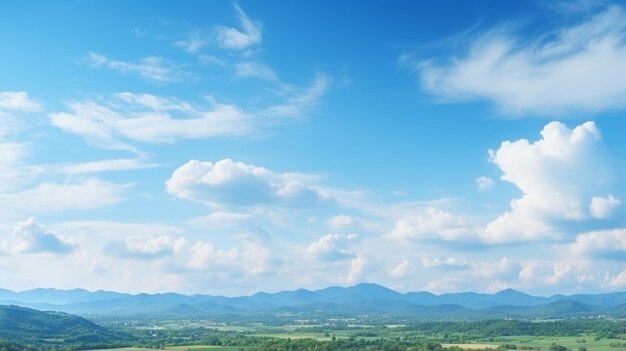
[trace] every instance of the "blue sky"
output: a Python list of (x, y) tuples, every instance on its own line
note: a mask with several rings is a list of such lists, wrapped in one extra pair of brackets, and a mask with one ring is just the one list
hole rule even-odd
[(626, 7), (619, 3), (580, 0), (572, 2), (466, 1), (415, 2), (333, 1), (272, 2), (191, 1), (183, 3), (145, 1), (57, 2), (4, 1), (0, 6), (0, 44), (4, 49), (0, 64), (0, 286), (17, 290), (40, 287), (103, 289), (133, 292), (178, 292), (236, 295), (256, 292), (374, 282), (403, 291), (429, 290), (438, 293), (469, 290), (491, 293), (508, 287), (539, 294), (611, 291), (626, 289), (626, 116)]

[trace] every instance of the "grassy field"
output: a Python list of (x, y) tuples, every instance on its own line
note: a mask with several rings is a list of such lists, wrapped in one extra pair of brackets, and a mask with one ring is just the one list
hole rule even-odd
[(165, 350), (178, 351), (184, 351), (188, 350), (193, 351), (236, 351), (248, 348), (243, 346), (224, 346), (202, 345), (190, 345), (188, 346), (180, 346), (166, 347)]
[(445, 348), (456, 347), (466, 350), (477, 350), (490, 349), (494, 349), (498, 348), (499, 344), (474, 343), (452, 344), (451, 344), (445, 343), (441, 346)]
[(599, 340), (594, 340), (594, 336), (590, 335), (585, 336), (571, 337), (546, 337), (522, 336), (506, 337), (506, 343), (514, 344), (520, 347), (548, 350), (552, 344), (555, 344), (565, 346), (567, 349), (576, 350), (580, 348), (585, 348), (589, 351), (619, 351), (626, 350), (624, 347), (611, 347), (610, 344), (615, 343), (621, 344), (625, 342), (625, 340), (617, 339), (609, 339), (603, 338)]

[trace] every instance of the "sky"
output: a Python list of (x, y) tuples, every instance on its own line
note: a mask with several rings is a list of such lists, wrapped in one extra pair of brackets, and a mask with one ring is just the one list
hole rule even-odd
[(509, 288), (540, 295), (626, 291), (626, 3), (584, 0), (563, 2), (521, 1), (263, 1), (8, 1), (0, 2), (0, 216), (0, 287), (19, 291), (39, 287), (101, 289), (128, 292), (170, 292), (233, 295), (373, 282), (401, 291), (456, 292), (460, 291), (495, 292)]

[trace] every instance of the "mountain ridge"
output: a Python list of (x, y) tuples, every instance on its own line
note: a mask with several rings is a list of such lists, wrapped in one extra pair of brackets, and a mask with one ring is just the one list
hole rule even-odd
[(150, 294), (146, 293), (132, 294), (100, 290), (92, 292), (82, 289), (61, 290), (57, 289), (34, 289), (18, 292), (0, 288), (0, 304), (11, 304), (38, 309), (59, 311), (81, 315), (141, 315), (184, 318), (194, 316), (251, 313), (275, 313), (287, 311), (291, 313), (354, 313), (371, 312), (430, 317), (455, 318), (455, 314), (471, 319), (491, 317), (506, 317), (523, 318), (540, 317), (589, 316), (605, 314), (620, 316), (625, 313), (623, 308), (613, 307), (626, 305), (626, 292), (541, 296), (535, 296), (512, 289), (506, 289), (492, 294), (472, 292), (445, 293), (438, 295), (428, 292), (400, 292), (374, 283), (362, 283), (347, 287), (333, 286), (315, 290), (301, 289), (272, 292), (259, 292), (250, 295), (233, 297), (195, 294), (164, 293)]

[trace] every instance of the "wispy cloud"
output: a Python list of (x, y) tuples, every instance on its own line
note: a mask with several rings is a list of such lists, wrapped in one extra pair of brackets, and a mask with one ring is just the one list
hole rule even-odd
[(146, 80), (162, 83), (176, 82), (193, 78), (191, 73), (182, 69), (181, 67), (170, 60), (160, 57), (152, 56), (139, 59), (137, 62), (131, 62), (112, 59), (104, 55), (90, 51), (88, 54), (88, 61), (94, 67), (104, 67), (126, 74), (134, 74)]
[(216, 27), (218, 44), (222, 47), (228, 49), (242, 50), (260, 44), (262, 41), (262, 27), (260, 23), (251, 20), (239, 6), (235, 4), (234, 7), (240, 22), (240, 28), (221, 26)]
[(85, 137), (90, 143), (103, 148), (125, 150), (140, 153), (131, 143), (131, 141), (158, 143), (174, 142), (180, 139), (197, 139), (227, 136), (250, 135), (263, 132), (282, 123), (287, 119), (299, 118), (310, 112), (318, 102), (328, 85), (328, 77), (318, 76), (310, 87), (301, 91), (297, 90), (289, 94), (283, 102), (279, 102), (260, 109), (245, 109), (236, 105), (219, 103), (208, 97), (209, 106), (201, 106), (170, 97), (163, 97), (147, 94), (137, 94), (126, 92), (114, 95), (103, 101), (72, 102), (68, 104), (69, 111), (49, 114), (53, 125), (66, 131)]
[(242, 62), (234, 65), (235, 73), (237, 77), (242, 78), (258, 78), (263, 79), (269, 81), (277, 81), (277, 77), (274, 71), (269, 67), (265, 65), (259, 63), (253, 62)]
[(423, 89), (445, 101), (455, 102), (485, 99), (494, 103), (502, 113), (517, 115), (532, 114), (545, 115), (568, 112), (589, 112), (593, 113), (626, 107), (626, 80), (614, 78), (626, 76), (626, 15), (622, 7), (612, 6), (585, 21), (571, 27), (559, 28), (542, 36), (530, 39), (515, 35), (504, 29), (495, 29), (470, 42), (466, 53), (447, 61), (429, 60), (420, 60), (412, 62), (419, 73)]

